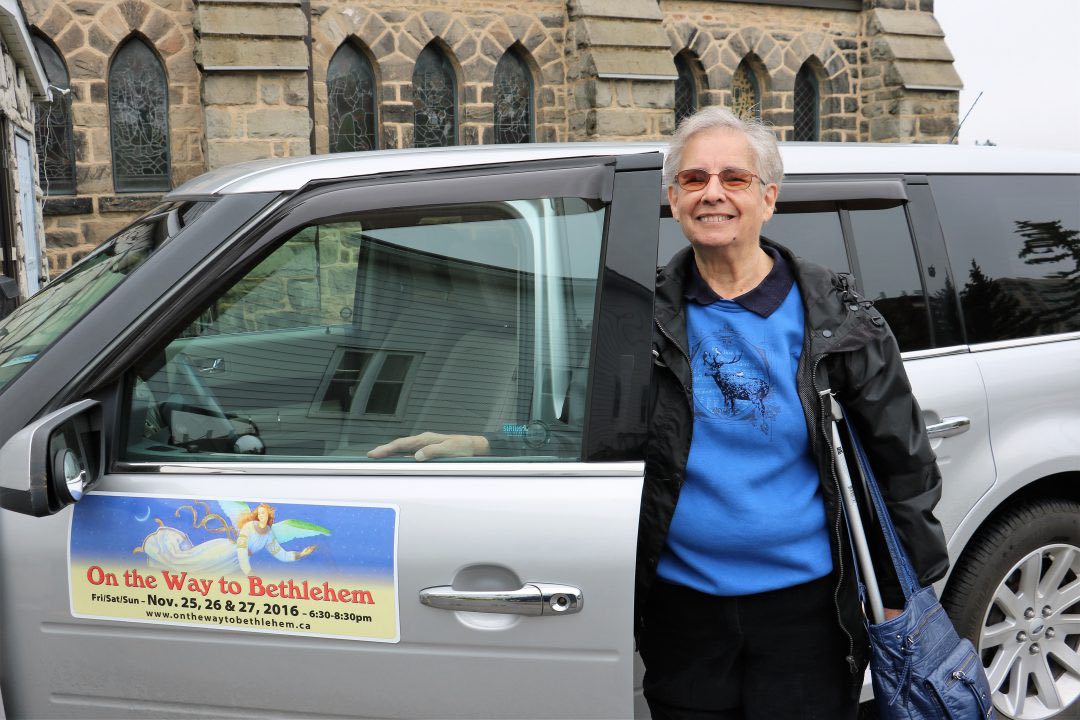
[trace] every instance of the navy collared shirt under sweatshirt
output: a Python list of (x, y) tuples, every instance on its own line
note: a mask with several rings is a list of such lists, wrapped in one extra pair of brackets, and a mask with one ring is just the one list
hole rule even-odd
[(657, 572), (662, 579), (714, 595), (739, 596), (790, 587), (825, 576), (832, 568), (825, 511), (803, 411), (796, 390), (796, 372), (803, 345), (804, 327), (803, 304), (788, 263), (777, 252), (765, 246), (775, 264), (765, 279), (754, 289), (730, 301), (719, 297), (704, 282), (693, 263), (686, 294), (687, 328), (693, 378), (694, 410), (693, 433), (684, 482)]

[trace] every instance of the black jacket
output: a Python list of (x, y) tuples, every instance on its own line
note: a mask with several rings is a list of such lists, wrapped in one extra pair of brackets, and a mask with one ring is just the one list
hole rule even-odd
[[(849, 663), (854, 674), (860, 674), (867, 658), (867, 642), (852, 567), (852, 554), (842, 520), (839, 485), (832, 468), (818, 392), (832, 387), (862, 440), (900, 536), (923, 586), (943, 577), (949, 565), (943, 532), (932, 511), (940, 496), (941, 479), (920, 412), (902, 364), (898, 347), (885, 321), (871, 303), (859, 299), (845, 277), (793, 256), (787, 249), (774, 245), (790, 263), (805, 307), (804, 345), (795, 380), (807, 423), (813, 456), (817, 459), (830, 532), (839, 622), (850, 640)], [(654, 310), (652, 408), (639, 532), (637, 594), (639, 627), (645, 599), (652, 584), (683, 481), (693, 427), (692, 375), (688, 353), (684, 292), (694, 254), (689, 247), (658, 272)], [(887, 607), (902, 607), (902, 598), (894, 578), (882, 577), (882, 591)], [(887, 567), (887, 557), (879, 554), (875, 568)]]

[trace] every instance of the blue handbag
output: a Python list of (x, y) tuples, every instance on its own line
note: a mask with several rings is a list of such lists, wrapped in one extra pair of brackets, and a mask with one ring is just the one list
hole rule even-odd
[[(856, 452), (845, 454), (837, 422), (844, 420), (842, 409), (829, 395), (826, 402), (832, 406), (834, 465), (844, 486), (844, 508), (857, 560), (855, 564), (861, 594), (865, 599), (870, 592), (878, 597), (869, 604), (877, 622), (866, 621), (871, 646), (870, 665), (876, 704), (880, 720), (995, 720), (998, 716), (993, 707), (990, 690), (979, 655), (970, 641), (959, 636), (931, 587), (920, 587), (914, 570), (900, 542), (862, 446), (851, 425), (843, 421), (849, 446)], [(903, 614), (891, 620), (882, 621), (880, 596), (851, 479), (852, 472), (861, 479), (887, 548), (905, 599)]]

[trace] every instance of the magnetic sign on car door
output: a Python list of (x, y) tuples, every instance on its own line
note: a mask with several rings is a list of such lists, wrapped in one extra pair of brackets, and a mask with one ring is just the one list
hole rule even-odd
[(75, 505), (70, 529), (69, 576), (71, 611), (74, 616), (161, 624), (204, 626), (236, 630), (397, 642), (399, 638), (396, 543), (398, 510), (395, 506), (299, 504), (275, 501), (169, 497), (93, 493)]

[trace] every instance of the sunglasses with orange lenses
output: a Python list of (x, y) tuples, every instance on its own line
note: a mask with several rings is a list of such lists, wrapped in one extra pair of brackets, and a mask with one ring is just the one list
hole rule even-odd
[(717, 176), (723, 188), (729, 191), (739, 191), (747, 189), (752, 183), (754, 178), (761, 178), (748, 170), (737, 168), (726, 168), (716, 173), (710, 173), (703, 169), (693, 168), (678, 172), (676, 178), (678, 185), (684, 190), (693, 192), (701, 190), (707, 186), (712, 176)]

